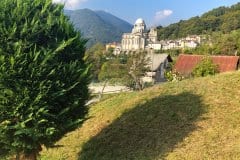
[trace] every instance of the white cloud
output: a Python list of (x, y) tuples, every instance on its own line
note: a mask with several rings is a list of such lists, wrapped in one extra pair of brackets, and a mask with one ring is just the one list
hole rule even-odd
[(65, 8), (68, 9), (77, 9), (80, 5), (81, 4), (84, 2), (88, 1), (86, 0), (53, 0), (53, 3), (60, 3), (65, 4)]
[(167, 9), (160, 11), (156, 12), (154, 18), (154, 22), (155, 24), (159, 24), (161, 21), (162, 20), (168, 17), (173, 14), (173, 11), (168, 9)]

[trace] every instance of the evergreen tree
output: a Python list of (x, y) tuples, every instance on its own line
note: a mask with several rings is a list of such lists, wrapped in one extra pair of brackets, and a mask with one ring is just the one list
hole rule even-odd
[(38, 154), (43, 146), (50, 147), (66, 133), (78, 127), (83, 121), (87, 112), (85, 104), (89, 97), (88, 87), (89, 79), (89, 74), (88, 67), (83, 60), (86, 40), (81, 38), (80, 33), (76, 32), (63, 13), (63, 5), (53, 4), (51, 0), (2, 0), (0, 4), (0, 102), (0, 156), (16, 154), (16, 159), (36, 159)]

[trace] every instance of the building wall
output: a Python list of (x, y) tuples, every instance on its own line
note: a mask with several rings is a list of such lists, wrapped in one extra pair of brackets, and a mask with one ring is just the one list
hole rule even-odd
[(132, 35), (124, 35), (122, 41), (122, 50), (133, 50), (144, 49), (146, 45), (146, 38), (144, 37)]
[[(151, 29), (149, 33), (147, 32), (145, 23), (142, 19), (138, 19), (135, 24), (133, 28), (131, 33), (125, 33), (123, 34), (121, 44), (123, 52), (124, 51), (134, 50), (145, 49), (151, 44), (155, 44), (157, 41), (157, 30), (155, 29)], [(160, 44), (156, 44), (151, 47), (155, 49), (159, 49), (162, 47), (158, 45)]]
[(162, 47), (161, 43), (151, 43), (153, 44), (149, 44), (148, 47), (151, 49), (157, 50), (161, 50), (162, 48)]

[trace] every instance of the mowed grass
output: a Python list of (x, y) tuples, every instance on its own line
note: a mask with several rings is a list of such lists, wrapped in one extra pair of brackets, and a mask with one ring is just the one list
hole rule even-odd
[(210, 77), (185, 80), (181, 82), (174, 82), (158, 85), (144, 90), (140, 92), (122, 93), (105, 99), (97, 104), (90, 106), (89, 119), (78, 129), (68, 134), (56, 144), (58, 148), (44, 150), (41, 154), (41, 159), (54, 160), (64, 159), (69, 160), (145, 160), (172, 159), (186, 160), (219, 159), (240, 159), (240, 71), (233, 73), (228, 73)]

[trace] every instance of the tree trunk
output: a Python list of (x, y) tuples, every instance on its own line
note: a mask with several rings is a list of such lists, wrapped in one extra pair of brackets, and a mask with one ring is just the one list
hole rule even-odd
[(18, 159), (16, 157), (16, 160), (37, 160), (37, 154), (38, 153), (34, 152), (30, 154), (25, 154), (23, 153), (19, 154)]
[(39, 154), (39, 153), (42, 149), (41, 145), (40, 147), (39, 145), (38, 149), (32, 151), (32, 153), (27, 153), (21, 152), (17, 153), (16, 158), (16, 160), (37, 160), (37, 158)]
[(20, 159), (18, 160), (37, 160), (37, 154), (36, 153), (33, 153), (29, 154), (24, 154), (20, 155)]
[(99, 95), (99, 101), (102, 97), (102, 95), (107, 84), (108, 80), (105, 80), (101, 93)]
[(142, 90), (142, 87), (141, 80), (137, 78), (135, 79), (136, 87), (137, 90)]

